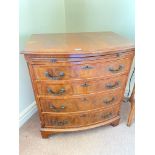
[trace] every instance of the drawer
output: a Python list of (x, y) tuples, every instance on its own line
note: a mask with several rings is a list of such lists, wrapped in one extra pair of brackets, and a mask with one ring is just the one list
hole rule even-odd
[(105, 91), (109, 91), (117, 89), (124, 87), (127, 77), (126, 75), (120, 75), (122, 76), (117, 76), (112, 78), (98, 79), (88, 79), (82, 80), (64, 81), (63, 80), (59, 81), (52, 82), (50, 81), (39, 81), (37, 82), (38, 92), (39, 94), (37, 95), (55, 96), (75, 95), (76, 95), (93, 93)]
[(44, 119), (45, 127), (60, 128), (72, 128), (76, 127), (87, 126), (102, 122), (108, 120), (117, 116), (119, 111), (119, 107), (115, 107), (104, 110), (97, 110), (89, 112), (85, 112), (74, 114), (62, 114), (57, 115), (52, 113), (43, 115)]
[(111, 54), (103, 55), (90, 56), (80, 57), (80, 55), (76, 55), (76, 57), (71, 57), (74, 55), (72, 55), (68, 57), (56, 56), (58, 57), (51, 55), (53, 56), (49, 55), (35, 55), (27, 56), (27, 58), (29, 61), (29, 63), (34, 64), (42, 64), (56, 66), (62, 66), (62, 65), (64, 66), (70, 64), (77, 64), (86, 63), (90, 61), (100, 61), (104, 62), (103, 61), (119, 59), (132, 57), (134, 53), (134, 50), (130, 50), (126, 51), (119, 51)]
[(112, 91), (111, 93), (98, 93), (90, 95), (82, 95), (77, 97), (63, 98), (57, 98), (53, 99), (47, 98), (41, 98), (39, 103), (42, 110), (42, 112), (51, 112), (60, 113), (71, 112), (84, 111), (96, 109), (105, 108), (115, 105), (119, 104), (121, 103), (122, 95), (122, 90), (120, 89), (116, 91)]
[(67, 80), (85, 78), (102, 77), (115, 76), (129, 71), (131, 63), (131, 59), (117, 59), (114, 61), (98, 62), (94, 61), (84, 64), (74, 64), (66, 66), (56, 66), (38, 65), (33, 65), (33, 68), (36, 81), (37, 80), (48, 80), (52, 81), (61, 80)]

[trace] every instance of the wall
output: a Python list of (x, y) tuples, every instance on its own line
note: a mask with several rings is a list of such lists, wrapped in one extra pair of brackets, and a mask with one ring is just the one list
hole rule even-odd
[[(134, 41), (134, 0), (116, 0), (118, 1), (110, 0), (44, 0), (46, 1), (40, 0), (20, 0), (20, 15), (19, 19), (20, 25), (19, 33), (20, 41), (20, 51), (22, 51), (26, 42), (31, 34), (38, 33), (59, 33), (68, 32), (101, 31), (113, 31), (118, 33)], [(20, 55), (19, 58), (20, 65), (19, 69), (20, 77), (19, 86), (20, 84), (19, 92), (20, 90), (19, 106), (19, 110), (22, 121), (27, 117), (26, 113), (36, 105), (33, 103), (34, 97), (27, 67), (26, 63), (22, 55)]]
[(129, 38), (130, 39), (134, 40), (134, 0), (65, 0), (66, 18), (66, 28), (67, 32), (79, 32), (88, 31), (86, 32), (93, 31), (113, 31), (123, 35)]
[[(65, 16), (64, 11), (65, 13), (64, 4), (64, 0), (45, 0), (47, 1), (39, 0), (20, 0), (20, 5), (19, 28), (20, 26), (19, 30), (20, 44), (19, 42), (20, 47), (20, 51), (22, 51), (26, 42), (30, 36), (31, 34), (38, 33), (52, 33), (65, 32)], [(20, 65), (19, 68), (19, 80), (20, 78), (19, 85), (19, 90), (20, 92), (19, 97), (20, 95), (19, 102), (20, 121), (20, 125), (22, 125), (29, 116), (29, 114), (33, 113), (35, 106), (34, 101), (34, 97), (27, 67), (26, 63), (23, 57), (23, 55), (20, 55), (19, 58)]]

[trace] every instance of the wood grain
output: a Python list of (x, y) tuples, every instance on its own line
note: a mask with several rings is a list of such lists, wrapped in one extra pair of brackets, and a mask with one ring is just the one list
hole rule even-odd
[(35, 74), (36, 80), (51, 80), (49, 81), (56, 80), (66, 80), (86, 78), (98, 77), (102, 77), (115, 76), (129, 71), (131, 63), (131, 58), (126, 58), (128, 59), (116, 59), (112, 61), (100, 62), (96, 61), (92, 61), (88, 63), (80, 64), (72, 64), (72, 63), (65, 66), (61, 65), (57, 66), (48, 65), (50, 66), (42, 65), (33, 65), (34, 70)]
[(23, 53), (28, 64), (30, 75), (41, 122), (41, 133), (43, 138), (47, 138), (51, 134), (62, 132), (76, 131), (94, 128), (103, 125), (111, 124), (111, 125), (115, 126), (119, 124), (120, 116), (120, 109), (131, 65), (134, 55), (134, 45), (126, 39), (112, 32), (95, 32), (91, 33), (81, 33), (59, 34), (42, 34), (32, 35), (31, 39), (29, 40)]
[(43, 113), (44, 112), (49, 112), (62, 113), (74, 112), (89, 111), (95, 109), (107, 108), (112, 106), (115, 105), (120, 104), (120, 103), (122, 99), (121, 97), (124, 92), (119, 89), (116, 90), (104, 93), (98, 93), (91, 95), (90, 94), (86, 95), (80, 95), (79, 97), (75, 98), (71, 98), (63, 99), (62, 97), (55, 99), (57, 98), (52, 99), (48, 99), (47, 97), (40, 98), (40, 105)]
[(120, 118), (118, 115), (117, 117), (115, 117), (106, 121), (98, 123), (88, 126), (87, 126), (76, 128), (61, 129), (47, 128), (41, 128), (40, 130), (42, 137), (43, 138), (47, 138), (51, 135), (58, 133), (65, 132), (72, 132), (86, 130), (102, 126), (109, 125), (111, 124), (112, 126), (117, 125), (119, 124)]
[[(118, 89), (124, 87), (125, 83), (125, 78), (126, 80), (127, 76), (126, 74), (121, 76), (116, 76), (112, 78), (105, 78), (89, 79), (64, 81), (62, 80), (58, 80), (55, 82), (48, 80), (50, 81), (38, 81), (37, 80), (36, 85), (38, 88), (38, 95), (41, 96), (55, 96), (53, 97), (59, 96), (63, 97), (64, 96), (77, 95), (84, 94), (88, 94), (98, 92), (109, 91)], [(65, 91), (60, 91), (63, 90)]]
[(100, 53), (106, 53), (110, 51), (113, 51), (125, 49), (129, 49), (134, 48), (134, 46), (132, 42), (131, 42), (127, 39), (113, 32), (87, 32), (83, 33), (74, 33), (54, 34), (36, 34), (32, 35), (26, 46), (24, 51), (22, 52), (25, 54), (51, 54), (53, 53), (58, 55), (65, 54), (82, 54), (80, 55), (87, 54), (92, 54), (97, 52)]
[(108, 108), (105, 110), (102, 109), (98, 110), (93, 110), (89, 112), (84, 112), (72, 114), (73, 115), (69, 114), (65, 113), (66, 114), (58, 113), (60, 114), (51, 113), (43, 114), (44, 116), (45, 123), (45, 127), (47, 127), (58, 128), (58, 129), (62, 128), (66, 129), (65, 128), (79, 127), (92, 125), (96, 123), (102, 122), (108, 120), (117, 116), (119, 108), (118, 106), (114, 106), (116, 107)]

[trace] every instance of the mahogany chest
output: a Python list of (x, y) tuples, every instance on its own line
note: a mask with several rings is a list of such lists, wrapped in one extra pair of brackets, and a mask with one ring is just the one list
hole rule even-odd
[(53, 34), (38, 34), (32, 35), (26, 46), (25, 50), (22, 52), (24, 55), (28, 65), (29, 70), (39, 114), (41, 126), (41, 134), (43, 138), (47, 138), (50, 134), (62, 132), (76, 131), (83, 130), (110, 124), (115, 126), (119, 124), (120, 116), (120, 109), (131, 65), (134, 55), (134, 45), (126, 39), (113, 32), (90, 32), (86, 33), (75, 33)]

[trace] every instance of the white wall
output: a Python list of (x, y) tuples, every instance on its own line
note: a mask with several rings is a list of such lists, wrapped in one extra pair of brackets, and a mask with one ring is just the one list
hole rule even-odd
[(67, 32), (80, 32), (87, 31), (85, 32), (98, 31), (113, 31), (122, 35), (132, 40), (134, 40), (134, 5), (135, 1), (133, 0), (65, 0), (66, 21), (66, 28)]

